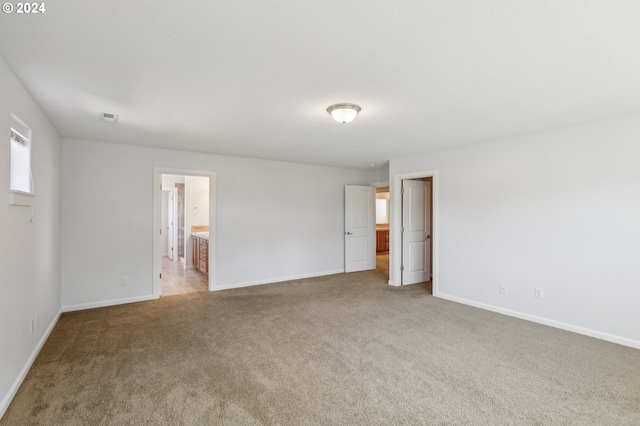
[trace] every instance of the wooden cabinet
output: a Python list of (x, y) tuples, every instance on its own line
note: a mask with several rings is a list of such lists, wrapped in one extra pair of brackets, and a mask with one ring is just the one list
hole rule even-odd
[(197, 269), (206, 275), (208, 275), (208, 247), (209, 241), (206, 239), (200, 238), (199, 249), (199, 259)]
[(376, 252), (384, 252), (389, 250), (389, 229), (377, 229), (376, 232)]
[(194, 267), (204, 274), (208, 276), (208, 257), (209, 243), (208, 239), (195, 236), (192, 236), (193, 242), (193, 256), (192, 260)]
[(199, 242), (200, 238), (195, 236), (192, 236), (192, 262), (194, 267), (197, 268), (199, 256)]

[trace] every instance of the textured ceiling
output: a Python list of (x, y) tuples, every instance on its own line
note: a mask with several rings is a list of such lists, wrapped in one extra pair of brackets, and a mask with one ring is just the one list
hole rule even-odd
[[(0, 52), (43, 109), (63, 137), (115, 142), (327, 165), (357, 167), (440, 148), (548, 129), (640, 110), (640, 1), (551, 0), (517, 1), (510, 0), (316, 1), (283, 0), (279, 1), (105, 1), (67, 0), (46, 2), (46, 13), (36, 15), (1, 14), (0, 19)], [(357, 103), (363, 110), (351, 124), (336, 124), (325, 111), (329, 105), (341, 102)], [(98, 120), (102, 111), (120, 114), (117, 126)]]

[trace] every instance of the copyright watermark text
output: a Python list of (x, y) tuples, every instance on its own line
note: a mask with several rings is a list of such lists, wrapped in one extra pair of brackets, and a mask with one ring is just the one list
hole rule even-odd
[(45, 13), (46, 11), (45, 3), (11, 3), (7, 2), (2, 5), (2, 11), (7, 14), (13, 13), (20, 14), (38, 14)]

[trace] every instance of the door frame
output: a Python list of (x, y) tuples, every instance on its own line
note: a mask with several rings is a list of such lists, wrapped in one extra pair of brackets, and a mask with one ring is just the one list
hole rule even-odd
[[(216, 265), (217, 249), (216, 244), (217, 240), (216, 187), (216, 172), (190, 169), (183, 169), (160, 167), (154, 167), (153, 190), (153, 203), (152, 236), (153, 252), (152, 267), (152, 291), (155, 298), (160, 297), (161, 291), (161, 277), (160, 279), (161, 268), (160, 237), (159, 230), (161, 226), (161, 219), (160, 214), (162, 198), (162, 182), (161, 175), (165, 174), (191, 176), (209, 177), (209, 221), (210, 237), (209, 241), (208, 290), (213, 291), (216, 285), (216, 280), (217, 270)], [(189, 233), (185, 229), (185, 238)]]
[(432, 292), (434, 296), (438, 295), (438, 247), (439, 235), (438, 228), (439, 220), (438, 187), (439, 183), (438, 174), (438, 170), (432, 170), (398, 174), (393, 175), (392, 181), (393, 185), (390, 188), (391, 207), (390, 234), (390, 276), (388, 284), (394, 286), (401, 286), (402, 245), (402, 238), (400, 230), (402, 225), (402, 201), (401, 192), (403, 179), (404, 180), (432, 177), (432, 213), (431, 217), (432, 225), (432, 248), (431, 252), (432, 268)]
[[(402, 203), (402, 218), (401, 247), (402, 258), (401, 285), (407, 285), (420, 283), (432, 280), (432, 258), (431, 253), (432, 249), (431, 232), (432, 223), (431, 212), (431, 178), (422, 178), (418, 179), (401, 179), (402, 191), (401, 195)], [(420, 256), (425, 263), (421, 269), (417, 271), (414, 256), (416, 252), (412, 249), (421, 244), (423, 251)], [(415, 226), (421, 226), (412, 221), (413, 213), (420, 213), (424, 216), (421, 221), (422, 227), (416, 232)]]

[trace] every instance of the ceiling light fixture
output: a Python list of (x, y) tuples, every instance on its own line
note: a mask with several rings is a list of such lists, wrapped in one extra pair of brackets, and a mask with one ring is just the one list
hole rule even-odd
[(334, 120), (340, 123), (347, 123), (353, 121), (358, 113), (362, 110), (358, 105), (347, 103), (338, 104), (332, 105), (327, 108), (327, 112), (330, 113)]

